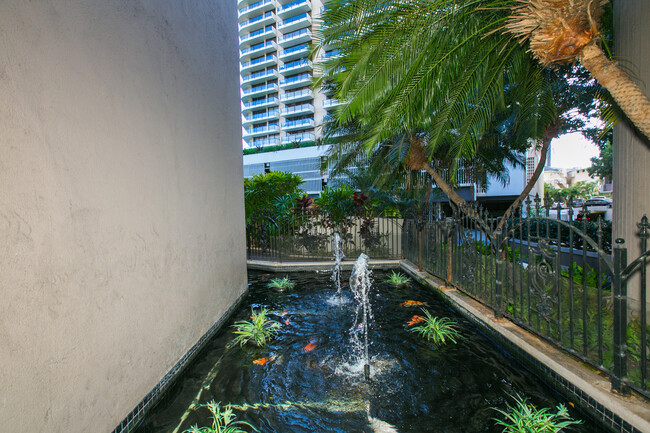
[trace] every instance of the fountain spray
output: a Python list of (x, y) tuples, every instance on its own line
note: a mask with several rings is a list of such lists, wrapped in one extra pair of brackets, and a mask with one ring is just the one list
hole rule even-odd
[(335, 258), (335, 264), (331, 278), (335, 285), (340, 302), (341, 299), (341, 280), (342, 268), (341, 264), (342, 260), (345, 256), (342, 250), (342, 240), (339, 233), (334, 233), (333, 238), (333, 250)]
[[(369, 321), (373, 319), (369, 298), (369, 293), (371, 286), (371, 272), (368, 268), (368, 256), (362, 253), (356, 261), (351, 275), (349, 284), (352, 291), (357, 302), (354, 324), (351, 333), (354, 346), (358, 352), (363, 351), (360, 355), (363, 356), (364, 366), (364, 373), (367, 381), (370, 377), (370, 371), (368, 341), (368, 327)], [(363, 336), (363, 342), (359, 336), (359, 330)]]

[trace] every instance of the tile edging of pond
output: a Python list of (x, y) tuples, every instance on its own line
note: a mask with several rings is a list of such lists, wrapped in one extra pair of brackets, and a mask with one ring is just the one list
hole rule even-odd
[[(454, 288), (445, 288), (443, 282), (427, 273), (418, 271), (416, 266), (408, 261), (403, 261), (399, 264), (401, 269), (419, 282), (433, 289), (460, 314), (464, 316), (492, 338), (495, 342), (503, 347), (520, 362), (545, 379), (551, 387), (567, 397), (571, 397), (579, 407), (588, 413), (592, 418), (613, 431), (624, 433), (637, 433), (650, 432), (650, 405), (641, 401), (640, 397), (624, 397), (611, 392), (609, 381), (592, 372), (558, 349), (528, 332), (506, 319), (496, 319), (492, 310)], [(632, 409), (632, 405), (643, 406), (643, 415)]]
[(111, 433), (127, 433), (134, 430), (142, 420), (147, 412), (154, 407), (165, 394), (174, 382), (184, 370), (196, 357), (210, 340), (221, 328), (234, 312), (244, 299), (248, 292), (248, 286), (239, 296), (236, 300), (209, 329), (181, 358), (162, 378), (154, 387), (119, 424), (115, 428)]

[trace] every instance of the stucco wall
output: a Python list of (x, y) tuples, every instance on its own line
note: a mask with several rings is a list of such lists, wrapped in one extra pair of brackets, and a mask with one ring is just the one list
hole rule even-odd
[(0, 1), (0, 282), (0, 431), (5, 432), (110, 432), (246, 288), (235, 1), (207, 0), (75, 0)]

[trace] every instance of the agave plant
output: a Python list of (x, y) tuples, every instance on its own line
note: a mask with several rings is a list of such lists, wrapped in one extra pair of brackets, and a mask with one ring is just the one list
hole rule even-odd
[(285, 277), (277, 279), (271, 279), (269, 283), (268, 282), (267, 287), (272, 288), (283, 290), (287, 289), (291, 289), (295, 286), (295, 282), (291, 281), (288, 276), (285, 276)]
[(279, 332), (281, 324), (275, 321), (271, 320), (267, 317), (268, 310), (264, 308), (258, 312), (251, 310), (251, 321), (238, 321), (233, 326), (235, 329), (234, 333), (237, 335), (231, 344), (238, 344), (242, 346), (248, 342), (252, 342), (259, 347), (263, 347), (270, 341), (273, 336)]
[(515, 401), (515, 406), (508, 405), (507, 411), (496, 408), (492, 408), (503, 415), (504, 419), (494, 418), (497, 424), (503, 426), (502, 433), (524, 433), (528, 432), (543, 433), (554, 433), (559, 432), (566, 427), (575, 424), (580, 424), (581, 421), (572, 419), (564, 405), (560, 404), (556, 407), (557, 412), (552, 414), (548, 408), (537, 409), (534, 405), (527, 403), (527, 400), (516, 394), (512, 397)]
[(415, 332), (425, 338), (430, 342), (437, 346), (445, 344), (449, 341), (456, 343), (456, 339), (461, 336), (455, 328), (456, 323), (448, 318), (433, 317), (428, 310), (423, 309), (425, 316), (421, 323), (421, 325), (413, 327), (410, 331)]
[(207, 407), (212, 414), (212, 418), (213, 422), (211, 427), (202, 427), (200, 428), (195, 425), (186, 430), (182, 433), (248, 433), (242, 429), (238, 426), (244, 426), (249, 427), (255, 431), (259, 431), (257, 429), (248, 423), (243, 421), (234, 421), (235, 416), (230, 405), (226, 405), (223, 409), (220, 407), (220, 403), (216, 403), (214, 400), (200, 407)]
[(410, 282), (410, 278), (401, 273), (392, 271), (392, 272), (388, 279), (385, 280), (385, 282), (390, 284), (394, 286), (402, 286), (407, 284)]

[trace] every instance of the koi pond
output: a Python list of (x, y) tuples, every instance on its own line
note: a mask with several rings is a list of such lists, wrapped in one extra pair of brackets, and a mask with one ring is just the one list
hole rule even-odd
[[(271, 279), (285, 276), (253, 272), (249, 274), (249, 292), (237, 310), (138, 427), (138, 433), (161, 432), (178, 433), (195, 426), (212, 426), (211, 412), (203, 405), (211, 401), (220, 402), (222, 408), (231, 403), (236, 420), (247, 422), (261, 432), (275, 433), (354, 432), (502, 432), (504, 428), (494, 420), (503, 416), (497, 409), (505, 410), (514, 405), (513, 396), (519, 395), (538, 408), (546, 407), (555, 414), (558, 403), (566, 406), (572, 418), (582, 420), (581, 424), (568, 426), (564, 431), (605, 432), (586, 417), (461, 316), (449, 308), (436, 294), (414, 282), (399, 287), (386, 283), (388, 273), (373, 271), (366, 295), (367, 310), (363, 307), (359, 293), (344, 282), (338, 292), (330, 271), (288, 274), (295, 286), (283, 290), (266, 287)], [(252, 311), (268, 310), (268, 317), (282, 325), (266, 347), (234, 344), (233, 322), (250, 320)], [(443, 345), (435, 345), (411, 331), (425, 314), (424, 308), (433, 316), (453, 321), (459, 336)], [(241, 424), (242, 431), (254, 431), (249, 427)], [(351, 275), (343, 272), (343, 281)]]

